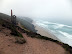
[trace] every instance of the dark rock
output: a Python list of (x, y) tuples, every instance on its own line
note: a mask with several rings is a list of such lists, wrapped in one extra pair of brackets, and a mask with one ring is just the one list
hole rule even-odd
[(6, 36), (8, 36), (7, 33)]
[(1, 30), (0, 29), (0, 31), (1, 31)]
[(8, 46), (10, 46), (9, 44)]

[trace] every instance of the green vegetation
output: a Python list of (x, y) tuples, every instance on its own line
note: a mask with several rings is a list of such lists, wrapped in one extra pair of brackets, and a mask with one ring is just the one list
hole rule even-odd
[(6, 21), (1, 19), (1, 22), (2, 26), (7, 28), (11, 30), (11, 34), (15, 36), (22, 37), (23, 38), (22, 34), (20, 34), (17, 30), (15, 26), (10, 23)]
[(15, 39), (16, 39), (15, 43), (21, 44), (26, 43), (26, 40), (25, 39), (20, 37), (16, 37)]
[[(16, 26), (13, 25), (11, 22), (11, 21), (10, 21), (11, 19), (9, 15), (6, 15), (6, 14), (0, 13), (0, 25), (2, 25), (2, 26), (11, 30), (11, 33), (10, 34), (13, 35), (16, 38), (16, 43), (22, 44), (26, 42), (24, 38), (20, 32), (19, 33), (17, 29)], [(18, 37), (17, 39), (16, 37)], [(19, 38), (21, 38), (19, 39)]]
[(25, 31), (30, 32), (30, 30), (26, 29), (21, 23), (21, 26)]
[(18, 32), (15, 26), (14, 25), (10, 25), (11, 33), (13, 35), (18, 36), (23, 38), (22, 34)]

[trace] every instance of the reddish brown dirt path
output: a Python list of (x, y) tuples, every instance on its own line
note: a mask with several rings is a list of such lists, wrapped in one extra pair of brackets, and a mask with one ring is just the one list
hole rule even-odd
[(64, 49), (59, 45), (53, 42), (39, 39), (27, 37), (24, 33), (23, 35), (27, 42), (27, 44), (25, 48), (25, 52), (23, 53), (32, 54), (66, 54)]

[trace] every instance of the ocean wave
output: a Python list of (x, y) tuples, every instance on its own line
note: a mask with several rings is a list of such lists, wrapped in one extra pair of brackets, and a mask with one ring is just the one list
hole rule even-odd
[(63, 24), (50, 22), (41, 20), (40, 20), (35, 23), (39, 23), (39, 25), (43, 25), (41, 24), (46, 25), (48, 25), (46, 26), (50, 25), (54, 27), (54, 29), (63, 28), (63, 27), (67, 27), (72, 29), (72, 26), (70, 26)]
[(36, 22), (37, 25), (43, 27), (44, 28), (48, 26), (40, 22)]
[(68, 38), (72, 39), (72, 34), (70, 34), (66, 32), (58, 31), (62, 34), (64, 34), (62, 35)]
[(51, 31), (52, 35), (53, 34), (58, 38), (64, 43), (66, 43), (70, 45), (71, 46), (72, 46), (71, 41), (72, 43), (72, 26), (67, 25), (63, 24), (50, 22), (41, 20), (37, 20), (39, 21), (36, 21), (36, 24), (40, 26), (41, 27), (42, 27), (46, 30)]

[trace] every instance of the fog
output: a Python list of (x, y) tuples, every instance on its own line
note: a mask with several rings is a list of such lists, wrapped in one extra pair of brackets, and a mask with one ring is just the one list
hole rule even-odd
[(71, 21), (72, 19), (72, 0), (0, 0), (0, 12), (10, 15), (10, 10), (12, 9), (14, 14), (18, 16), (24, 16), (36, 19), (37, 18), (43, 19), (47, 19), (54, 20), (52, 19), (60, 20), (58, 19), (63, 20), (64, 20), (68, 21), (66, 20)]

